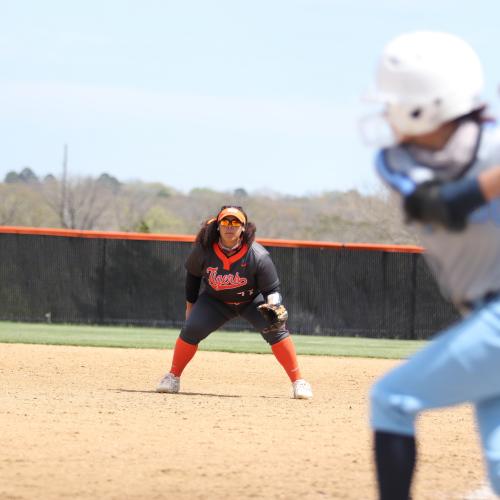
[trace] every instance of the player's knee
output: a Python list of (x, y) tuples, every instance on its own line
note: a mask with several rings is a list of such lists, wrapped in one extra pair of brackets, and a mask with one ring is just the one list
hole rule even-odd
[(204, 333), (198, 328), (196, 328), (196, 325), (192, 325), (188, 326), (187, 323), (181, 330), (180, 334), (180, 338), (184, 341), (189, 344), (196, 345), (205, 337)]
[(288, 330), (284, 329), (284, 330), (276, 332), (266, 333), (261, 333), (261, 334), (264, 339), (269, 345), (273, 345), (279, 342), (289, 336), (289, 334)]
[(414, 434), (416, 416), (420, 408), (420, 405), (417, 399), (411, 396), (402, 394), (398, 394), (388, 389), (383, 379), (372, 387), (370, 394), (371, 420), (371, 424), (374, 429), (403, 434)]

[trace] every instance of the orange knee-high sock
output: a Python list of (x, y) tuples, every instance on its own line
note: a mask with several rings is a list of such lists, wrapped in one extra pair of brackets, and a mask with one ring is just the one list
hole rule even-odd
[(295, 347), (291, 337), (286, 337), (286, 338), (271, 346), (273, 352), (278, 361), (282, 365), (290, 379), (293, 382), (301, 378), (301, 375), (296, 355)]
[(174, 350), (172, 363), (170, 373), (174, 374), (175, 376), (180, 377), (184, 369), (193, 357), (197, 351), (198, 345), (193, 345), (188, 343), (184, 341), (179, 337), (176, 342)]

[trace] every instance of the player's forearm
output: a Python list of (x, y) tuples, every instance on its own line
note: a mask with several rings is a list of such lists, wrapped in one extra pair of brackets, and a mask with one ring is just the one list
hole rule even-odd
[(466, 218), (472, 211), (486, 203), (477, 178), (464, 178), (450, 182), (444, 184), (439, 182), (425, 182), (420, 185), (409, 195), (404, 200), (404, 209), (409, 220), (415, 220), (425, 223), (438, 223), (452, 230), (463, 230), (466, 225)]
[(264, 298), (267, 303), (281, 303), (281, 298), (280, 289), (279, 285), (278, 285), (266, 291), (262, 291), (262, 294)]
[(495, 167), (482, 172), (478, 177), (478, 181), (481, 191), (483, 195), (487, 201), (500, 197), (500, 165), (499, 167)]

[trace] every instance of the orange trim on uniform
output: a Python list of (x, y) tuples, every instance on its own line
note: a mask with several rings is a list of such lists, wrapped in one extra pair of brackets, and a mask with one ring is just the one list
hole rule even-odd
[[(16, 234), (84, 238), (162, 241), (181, 242), (195, 242), (195, 235), (148, 233), (121, 232), (105, 231), (63, 229), (36, 227), (14, 226), (0, 226), (0, 234)], [(362, 243), (344, 243), (321, 241), (297, 240), (262, 238), (257, 238), (256, 241), (265, 246), (275, 247), (304, 248), (338, 249), (357, 250), (378, 251), (402, 253), (415, 253), (419, 254), (424, 252), (424, 248), (419, 246), (409, 245), (397, 245)]]
[(220, 260), (223, 264), (223, 270), (230, 270), (231, 265), (242, 258), (248, 251), (248, 247), (246, 243), (243, 244), (241, 249), (235, 254), (229, 257), (227, 257), (219, 246), (218, 243), (214, 243), (212, 247), (215, 253)]

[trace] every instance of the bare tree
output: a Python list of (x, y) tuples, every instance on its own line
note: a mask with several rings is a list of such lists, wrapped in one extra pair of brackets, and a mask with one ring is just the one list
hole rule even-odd
[(0, 197), (2, 201), (0, 205), (0, 225), (14, 225), (19, 219), (24, 210), (23, 198), (20, 196), (15, 187), (6, 185), (2, 185), (0, 188)]
[(402, 244), (419, 244), (395, 209), (395, 199), (385, 190), (367, 195), (354, 190), (346, 192), (335, 191), (301, 197), (281, 195), (271, 192), (248, 193), (242, 188), (229, 192), (221, 192), (205, 188), (196, 188), (186, 195), (159, 183), (128, 182), (123, 184), (109, 174), (103, 174), (98, 178), (74, 178), (69, 174), (68, 147), (64, 145), (61, 177), (46, 175), (42, 181), (27, 167), (20, 173), (10, 172), (0, 188), (0, 225), (28, 225), (84, 229), (161, 232), (196, 234), (203, 220), (214, 216), (222, 204), (243, 204), (251, 220), (257, 224), (257, 237), (327, 241)]
[(68, 146), (64, 145), (62, 168), (62, 174), (60, 180), (53, 177), (46, 179), (41, 186), (42, 191), (46, 204), (57, 214), (61, 228), (86, 230), (95, 229), (99, 222), (114, 199), (114, 191), (109, 184), (90, 177), (78, 178), (71, 178), (68, 173)]
[(55, 221), (50, 210), (45, 205), (39, 190), (38, 186), (27, 184), (23, 182), (11, 183), (0, 184), (0, 225), (38, 226), (42, 225), (53, 226)]
[(126, 185), (122, 190), (117, 197), (116, 195), (113, 205), (113, 211), (117, 227), (123, 231), (137, 231), (146, 229), (146, 215), (153, 206), (157, 196), (157, 189), (146, 184), (137, 183)]

